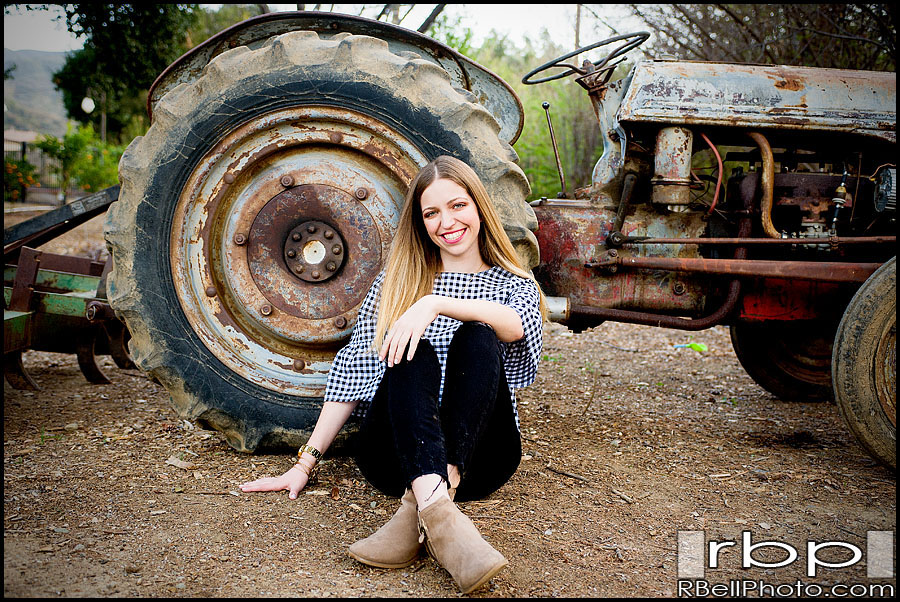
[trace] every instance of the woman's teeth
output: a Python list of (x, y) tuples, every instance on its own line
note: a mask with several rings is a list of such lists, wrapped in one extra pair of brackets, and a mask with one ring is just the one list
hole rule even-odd
[(459, 241), (463, 236), (465, 232), (464, 229), (458, 231), (442, 235), (441, 235), (444, 240), (448, 243), (454, 243)]

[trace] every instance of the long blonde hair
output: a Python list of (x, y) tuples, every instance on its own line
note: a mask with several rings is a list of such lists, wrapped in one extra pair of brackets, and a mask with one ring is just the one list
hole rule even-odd
[(489, 266), (498, 266), (518, 276), (535, 281), (538, 289), (541, 314), (546, 318), (547, 310), (544, 295), (531, 273), (523, 267), (518, 255), (504, 230), (499, 216), (485, 188), (475, 171), (465, 163), (453, 157), (444, 155), (438, 157), (422, 168), (410, 184), (389, 256), (382, 286), (373, 349), (379, 349), (387, 332), (397, 319), (419, 299), (432, 292), (434, 277), (443, 269), (439, 249), (429, 237), (420, 210), (421, 195), (428, 186), (438, 179), (447, 179), (461, 186), (475, 202), (482, 225), (478, 238), (479, 249), (483, 259)]

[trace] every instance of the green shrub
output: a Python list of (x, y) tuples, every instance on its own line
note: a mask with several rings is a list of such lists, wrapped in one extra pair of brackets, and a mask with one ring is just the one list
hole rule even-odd
[(5, 158), (4, 183), (4, 201), (21, 201), (25, 199), (26, 189), (37, 184), (34, 175), (36, 167), (24, 159), (15, 159)]

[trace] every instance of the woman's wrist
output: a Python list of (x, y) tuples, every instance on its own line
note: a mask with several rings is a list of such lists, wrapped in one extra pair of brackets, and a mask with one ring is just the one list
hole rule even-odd
[(308, 462), (311, 466), (315, 466), (319, 460), (314, 456), (308, 452), (303, 452), (297, 455), (296, 461), (302, 460)]
[(294, 464), (290, 470), (296, 469), (303, 473), (307, 476), (307, 481), (312, 481), (317, 472), (317, 465), (311, 464), (306, 462), (302, 460), (297, 460)]
[(322, 457), (322, 452), (308, 441), (308, 442), (300, 447), (297, 454), (298, 460), (305, 457), (312, 460), (314, 466)]

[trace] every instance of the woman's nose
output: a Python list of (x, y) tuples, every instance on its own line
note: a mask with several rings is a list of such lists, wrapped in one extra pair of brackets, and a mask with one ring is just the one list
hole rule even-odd
[(446, 229), (455, 224), (455, 217), (449, 212), (442, 212), (441, 217), (441, 224), (442, 228)]

